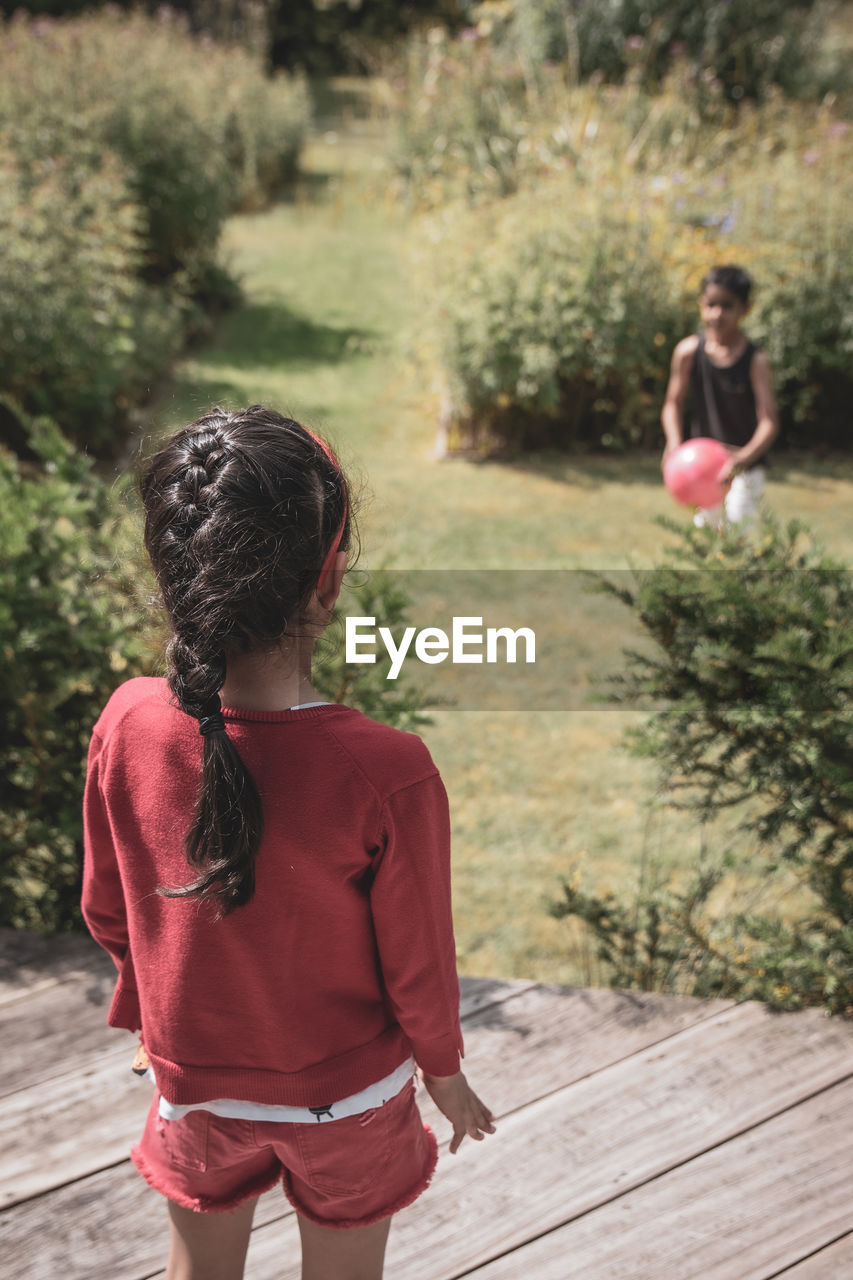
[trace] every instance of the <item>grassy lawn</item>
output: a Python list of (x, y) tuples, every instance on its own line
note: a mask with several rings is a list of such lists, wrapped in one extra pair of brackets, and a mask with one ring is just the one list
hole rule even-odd
[[(356, 147), (332, 134), (315, 140), (308, 155), (309, 180), (295, 203), (229, 223), (225, 249), (245, 288), (247, 305), (221, 322), (216, 339), (184, 361), (153, 411), (153, 430), (165, 430), (190, 420), (211, 404), (270, 403), (329, 435), (361, 489), (362, 563), (405, 569), (551, 569), (648, 567), (655, 562), (665, 537), (652, 518), (675, 510), (662, 488), (657, 458), (535, 456), (516, 464), (435, 458), (439, 396), (420, 357), (418, 300), (409, 286), (408, 245), (416, 229), (361, 176), (375, 161), (368, 140)], [(619, 743), (633, 715), (612, 710), (465, 711), (441, 708), (423, 734), (446, 780), (454, 816), (455, 893), (460, 964), (463, 972), (567, 982), (595, 981), (595, 965), (586, 962), (569, 926), (549, 919), (545, 904), (575, 863), (584, 866), (590, 882), (626, 888), (635, 882), (643, 857), (684, 866), (698, 850), (700, 834), (692, 824), (653, 802), (653, 776), (647, 764), (629, 757)], [(853, 463), (780, 460), (772, 470), (768, 501), (780, 518), (803, 516), (831, 551), (849, 561), (853, 550)], [(749, 850), (743, 850), (743, 873), (749, 881)]]

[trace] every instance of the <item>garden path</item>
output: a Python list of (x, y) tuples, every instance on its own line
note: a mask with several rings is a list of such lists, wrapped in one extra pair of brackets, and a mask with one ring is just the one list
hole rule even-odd
[[(388, 1280), (576, 1280), (772, 1280), (837, 1280), (853, 1273), (853, 1219), (849, 1191), (849, 1135), (853, 1113), (853, 1025), (812, 1012), (776, 1016), (758, 1005), (464, 978), (463, 1017), (469, 1074), (498, 1117), (498, 1133), (480, 1146), (467, 1142), (453, 1160), (446, 1154), (447, 1126), (424, 1099), (422, 1108), (443, 1142), (438, 1172), (427, 1195), (395, 1221), (388, 1253)], [(107, 1029), (104, 1019), (114, 976), (110, 961), (86, 938), (41, 939), (0, 930), (0, 1250), (5, 1275), (27, 1280), (162, 1280), (164, 1207), (126, 1158), (147, 1109), (147, 1087), (128, 1071), (134, 1037)], [(261, 1199), (247, 1264), (247, 1280), (296, 1280), (298, 1247), (295, 1217), (278, 1191)]]

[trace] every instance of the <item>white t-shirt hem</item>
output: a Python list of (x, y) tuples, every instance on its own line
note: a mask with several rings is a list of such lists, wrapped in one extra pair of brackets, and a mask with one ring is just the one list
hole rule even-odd
[[(323, 1123), (351, 1117), (382, 1106), (398, 1094), (414, 1076), (415, 1060), (411, 1057), (390, 1074), (355, 1094), (324, 1107), (308, 1108), (263, 1104), (235, 1099), (219, 1099), (186, 1105), (173, 1105), (160, 1096), (158, 1108), (160, 1117), (166, 1120), (178, 1120), (195, 1110), (203, 1110), (224, 1118), (292, 1123)], [(145, 1077), (156, 1083), (153, 1071), (150, 1067)]]

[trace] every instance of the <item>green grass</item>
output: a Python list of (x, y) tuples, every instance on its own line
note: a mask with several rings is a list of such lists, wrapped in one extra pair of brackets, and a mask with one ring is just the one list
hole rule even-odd
[[(151, 415), (155, 433), (181, 425), (215, 402), (230, 406), (267, 401), (328, 435), (363, 491), (359, 520), (365, 564), (399, 568), (647, 568), (657, 560), (665, 537), (652, 517), (676, 511), (662, 488), (657, 458), (537, 456), (514, 464), (435, 458), (439, 396), (422, 355), (419, 304), (409, 284), (408, 247), (415, 229), (379, 194), (370, 137), (354, 146), (336, 136), (315, 141), (308, 156), (309, 177), (295, 203), (229, 223), (225, 249), (246, 290), (247, 306), (222, 321), (215, 340), (182, 362)], [(454, 887), (460, 964), (463, 972), (567, 982), (595, 981), (596, 972), (569, 925), (551, 920), (545, 906), (576, 863), (585, 867), (590, 882), (625, 889), (635, 883), (643, 857), (682, 867), (696, 855), (700, 834), (690, 820), (654, 804), (652, 768), (628, 756), (619, 743), (634, 715), (613, 710), (487, 712), (441, 709), (424, 735), (451, 793), (454, 827)], [(849, 561), (853, 550), (853, 461), (781, 460), (772, 471), (767, 500), (779, 517), (802, 516), (832, 552)], [(743, 875), (749, 877), (751, 851), (743, 849)]]

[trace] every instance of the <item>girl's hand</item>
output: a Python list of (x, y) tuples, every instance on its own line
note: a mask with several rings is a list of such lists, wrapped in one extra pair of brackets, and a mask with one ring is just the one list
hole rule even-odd
[(471, 1089), (464, 1075), (461, 1071), (452, 1076), (446, 1077), (431, 1076), (424, 1072), (421, 1073), (424, 1085), (436, 1105), (453, 1126), (453, 1136), (450, 1146), (450, 1153), (455, 1154), (466, 1135), (477, 1141), (482, 1141), (485, 1134), (495, 1133), (494, 1116)]

